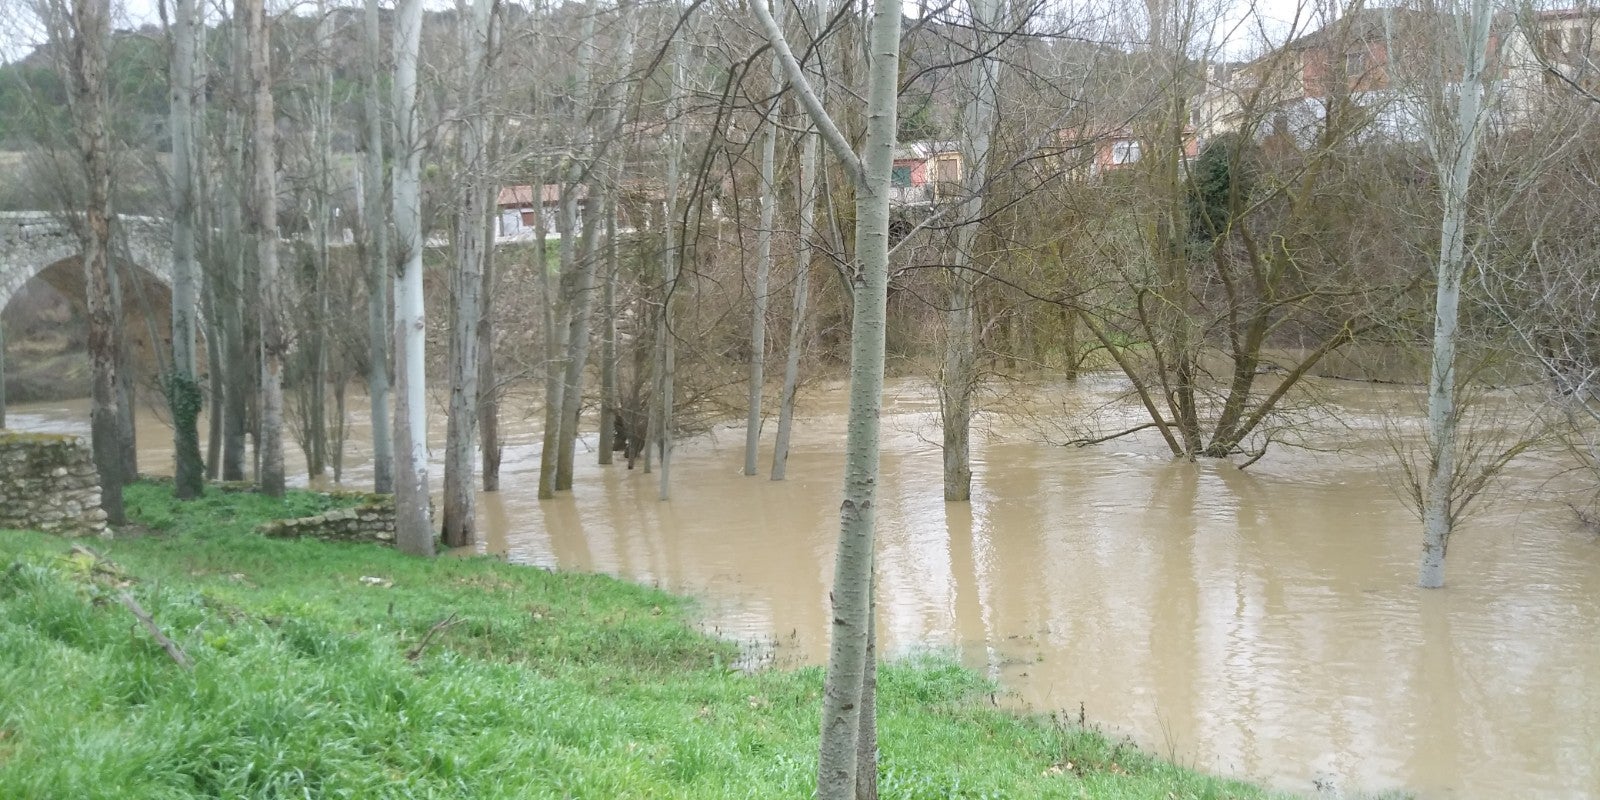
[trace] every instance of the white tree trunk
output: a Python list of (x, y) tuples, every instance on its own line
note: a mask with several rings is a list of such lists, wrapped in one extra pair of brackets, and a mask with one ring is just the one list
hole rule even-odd
[[(805, 324), (809, 303), (809, 286), (813, 247), (816, 236), (815, 222), (820, 183), (817, 175), (819, 138), (813, 125), (802, 135), (797, 203), (799, 222), (792, 311), (777, 429), (775, 437), (771, 480), (784, 480), (792, 432), (800, 363), (805, 341)], [(824, 22), (824, 10), (821, 0), (812, 0), (811, 30), (820, 31)], [(825, 85), (820, 83), (820, 71), (813, 71), (819, 102), (825, 99)], [(817, 53), (817, 63), (822, 59)]]
[(667, 158), (665, 182), (664, 242), (660, 263), (662, 283), (662, 303), (656, 327), (658, 357), (656, 401), (658, 417), (654, 427), (659, 444), (658, 497), (662, 502), (670, 499), (670, 471), (673, 442), (674, 393), (676, 351), (672, 326), (672, 315), (681, 259), (678, 224), (681, 164), (684, 146), (681, 118), (685, 93), (685, 48), (680, 34), (671, 45), (673, 63), (668, 114)]
[(175, 495), (182, 500), (197, 497), (203, 492), (205, 476), (198, 438), (197, 422), (203, 399), (197, 373), (198, 265), (196, 254), (196, 172), (195, 57), (198, 4), (192, 0), (175, 0), (170, 82), (171, 186), (173, 202), (171, 319), (172, 369), (166, 388), (174, 426)]
[(254, 163), (253, 189), (254, 199), (250, 228), (255, 246), (259, 279), (262, 365), (260, 395), (260, 468), (257, 482), (264, 495), (281, 496), (286, 488), (283, 446), (283, 369), (289, 343), (285, 333), (277, 250), (278, 246), (276, 176), (276, 122), (271, 82), (269, 33), (263, 0), (240, 0), (248, 39), (253, 106), (251, 143)]
[(778, 134), (777, 110), (782, 84), (782, 66), (775, 57), (771, 63), (770, 89), (774, 96), (763, 115), (760, 172), (761, 191), (757, 237), (756, 271), (754, 276), (746, 434), (745, 444), (744, 475), (756, 476), (760, 434), (766, 352), (766, 324), (774, 218), (777, 190), (775, 171)]
[(975, 288), (978, 282), (974, 270), (973, 247), (983, 214), (983, 192), (990, 164), (990, 139), (995, 120), (1000, 69), (993, 52), (997, 38), (998, 0), (972, 0), (969, 4), (974, 31), (972, 52), (979, 54), (970, 65), (968, 99), (963, 116), (963, 151), (962, 199), (949, 257), (953, 269), (948, 277), (951, 286), (946, 313), (946, 347), (940, 385), (941, 412), (943, 427), (943, 465), (945, 501), (968, 501), (971, 496), (970, 429), (973, 394), (977, 384), (976, 367)]
[(489, 39), (494, 0), (473, 0), (470, 27), (465, 33), (467, 69), (465, 76), (463, 121), (459, 129), (460, 159), (463, 186), (457, 200), (456, 234), (457, 250), (452, 285), (449, 406), (444, 473), (443, 539), (446, 546), (459, 547), (473, 543), (475, 536), (475, 466), (480, 356), (478, 330), (482, 313), (483, 263), (487, 232), (483, 221), (488, 198), (485, 156), (488, 136), (484, 86), (492, 69)]
[(1472, 0), (1462, 31), (1463, 74), (1450, 117), (1432, 121), (1432, 149), (1439, 167), (1443, 209), (1436, 293), (1434, 338), (1429, 380), (1428, 413), (1430, 457), (1423, 503), (1424, 536), (1418, 585), (1424, 588), (1438, 588), (1444, 585), (1444, 561), (1454, 521), (1453, 504), (1457, 479), (1456, 460), (1459, 415), (1456, 405), (1456, 369), (1460, 291), (1466, 266), (1465, 238), (1471, 175), (1482, 129), (1487, 89), (1492, 78), (1486, 69), (1493, 4), (1487, 0)]
[(856, 186), (856, 242), (859, 271), (853, 278), (854, 310), (852, 325), (850, 409), (847, 426), (845, 477), (832, 601), (830, 654), (824, 690), (817, 795), (820, 800), (850, 800), (857, 796), (859, 764), (875, 762), (859, 746), (865, 728), (868, 740), (875, 740), (870, 714), (863, 720), (863, 709), (876, 707), (864, 693), (867, 685), (867, 660), (873, 656), (871, 628), (875, 518), (879, 462), (879, 435), (884, 366), (889, 253), (890, 185), (896, 129), (901, 9), (898, 0), (883, 0), (873, 6), (868, 42), (870, 62), (864, 152), (858, 159), (815, 95), (774, 19), (759, 2), (752, 5), (800, 99), (854, 179)]
[(364, 244), (367, 260), (364, 269), (368, 299), (368, 363), (367, 377), (370, 405), (374, 491), (380, 493), (394, 492), (394, 452), (390, 414), (389, 357), (389, 312), (391, 274), (387, 183), (385, 179), (384, 156), (385, 152), (384, 117), (380, 99), (382, 52), (380, 41), (379, 0), (365, 0), (363, 19), (364, 55), (367, 62), (363, 90), (365, 151), (363, 161), (364, 190), (362, 207)]
[(422, 14), (421, 0), (401, 0), (394, 30), (395, 73), (394, 84), (394, 145), (398, 166), (393, 179), (394, 218), (401, 273), (395, 284), (395, 339), (397, 391), (396, 426), (396, 545), (403, 552), (431, 557), (436, 549), (429, 516), (429, 488), (427, 450), (425, 348), (420, 179), (422, 142), (417, 104), (418, 68)]

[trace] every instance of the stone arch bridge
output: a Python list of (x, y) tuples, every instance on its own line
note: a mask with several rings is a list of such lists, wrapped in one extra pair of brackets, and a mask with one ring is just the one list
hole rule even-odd
[[(170, 352), (171, 308), (171, 247), (170, 222), (155, 217), (119, 216), (113, 220), (110, 251), (119, 282), (124, 323), (120, 345), (130, 369), (122, 373), (127, 391), (136, 393), (138, 385), (155, 379), (164, 353)], [(81, 244), (68, 216), (42, 211), (0, 212), (0, 312), (5, 312), (30, 281), (36, 278), (62, 294), (68, 302), (82, 311), (86, 303), (85, 277), (81, 259)], [(11, 370), (21, 369), (39, 392), (38, 386), (55, 386), (46, 393), (83, 391), (86, 387), (71, 388), (82, 378), (74, 370), (58, 371), (59, 361), (45, 361), (29, 365), (13, 364)], [(7, 385), (0, 377), (0, 420), (2, 420)], [(0, 366), (6, 361), (0, 349)]]
[[(77, 235), (62, 215), (38, 211), (0, 212), (0, 311), (4, 309), (30, 279), (38, 277), (75, 301), (81, 302), (84, 296), (84, 277), (80, 262), (81, 248)], [(122, 215), (115, 218), (112, 227), (111, 254), (119, 269), (125, 311), (143, 312), (146, 302), (151, 312), (169, 306), (172, 256), (170, 222), (160, 218)]]

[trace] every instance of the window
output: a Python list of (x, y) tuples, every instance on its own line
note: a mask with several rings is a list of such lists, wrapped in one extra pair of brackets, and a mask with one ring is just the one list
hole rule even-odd
[(1112, 143), (1111, 160), (1113, 165), (1124, 165), (1136, 163), (1140, 157), (1140, 146), (1137, 140), (1123, 140)]
[(937, 169), (938, 181), (946, 183), (955, 183), (960, 180), (959, 171), (959, 160), (955, 158), (941, 158), (937, 163)]
[(1358, 50), (1347, 53), (1345, 67), (1347, 77), (1358, 77), (1363, 75), (1367, 69), (1367, 52), (1364, 50)]
[(892, 167), (891, 182), (892, 187), (899, 188), (908, 188), (912, 186), (912, 167), (896, 165)]
[(511, 208), (502, 210), (500, 217), (500, 232), (502, 236), (511, 236), (521, 233), (524, 228), (521, 209)]

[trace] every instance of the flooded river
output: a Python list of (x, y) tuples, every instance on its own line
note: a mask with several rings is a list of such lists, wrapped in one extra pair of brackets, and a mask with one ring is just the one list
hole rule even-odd
[[(1347, 384), (1327, 387), (1345, 409), (1329, 440), (1344, 442), (1344, 453), (1279, 450), (1244, 473), (1228, 464), (1171, 462), (1153, 441), (1130, 439), (1082, 449), (1043, 444), (1033, 426), (1006, 415), (988, 415), (974, 445), (975, 499), (970, 505), (942, 502), (936, 398), (913, 384), (892, 384), (886, 410), (879, 540), (879, 628), (886, 653), (944, 650), (987, 673), (1029, 708), (1077, 713), (1178, 762), (1300, 792), (1329, 787), (1348, 794), (1403, 788), (1422, 798), (1600, 798), (1600, 540), (1578, 529), (1571, 511), (1551, 492), (1553, 465), (1534, 460), (1460, 530), (1450, 548), (1446, 590), (1414, 589), (1421, 527), (1400, 499), (1398, 473), (1382, 465), (1384, 415), (1415, 408), (1410, 390)], [(780, 663), (822, 662), (844, 439), (844, 396), (833, 386), (809, 397), (786, 482), (741, 476), (743, 429), (727, 427), (678, 445), (671, 502), (657, 502), (654, 475), (595, 465), (590, 436), (571, 495), (541, 503), (536, 499), (537, 423), (508, 417), (502, 493), (482, 497), (483, 551), (540, 566), (605, 572), (701, 598), (706, 628), (746, 642), (775, 645)], [(12, 408), (13, 427), (87, 431), (84, 404)], [(170, 432), (146, 413), (140, 431), (144, 470), (169, 466)], [(1117, 393), (1115, 383), (1088, 381), (1048, 393), (1069, 408), (1102, 406)], [(357, 441), (346, 482), (363, 486), (371, 474)]]

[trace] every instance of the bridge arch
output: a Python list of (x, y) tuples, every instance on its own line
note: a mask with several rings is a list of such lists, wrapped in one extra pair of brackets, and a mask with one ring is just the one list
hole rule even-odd
[[(62, 269), (64, 262), (75, 261), (81, 256), (81, 245), (75, 232), (57, 215), (44, 212), (0, 212), (0, 311), (7, 307), (12, 299), (31, 278), (41, 277), (72, 298), (83, 298), (81, 269), (76, 272), (75, 284), (72, 269)], [(126, 284), (129, 276), (150, 279), (163, 290), (162, 299), (166, 300), (171, 284), (171, 254), (170, 223), (153, 217), (119, 216), (113, 224), (112, 256), (119, 264), (119, 274)], [(124, 304), (136, 299), (140, 285), (124, 286)]]
[[(122, 345), (130, 370), (125, 376), (130, 390), (157, 377), (157, 366), (170, 351), (171, 320), (171, 265), (170, 222), (151, 217), (121, 216), (113, 220), (111, 250), (120, 285), (124, 324)], [(36, 279), (59, 292), (67, 301), (82, 311), (87, 300), (80, 241), (67, 218), (46, 211), (0, 212), (0, 315), (6, 312), (26, 285)], [(39, 400), (63, 391), (70, 397), (83, 389), (76, 377), (62, 379), (68, 373), (55, 373), (56, 362), (37, 362), (29, 369), (22, 361), (10, 366), (32, 376), (23, 383), (35, 387), (31, 395)]]

